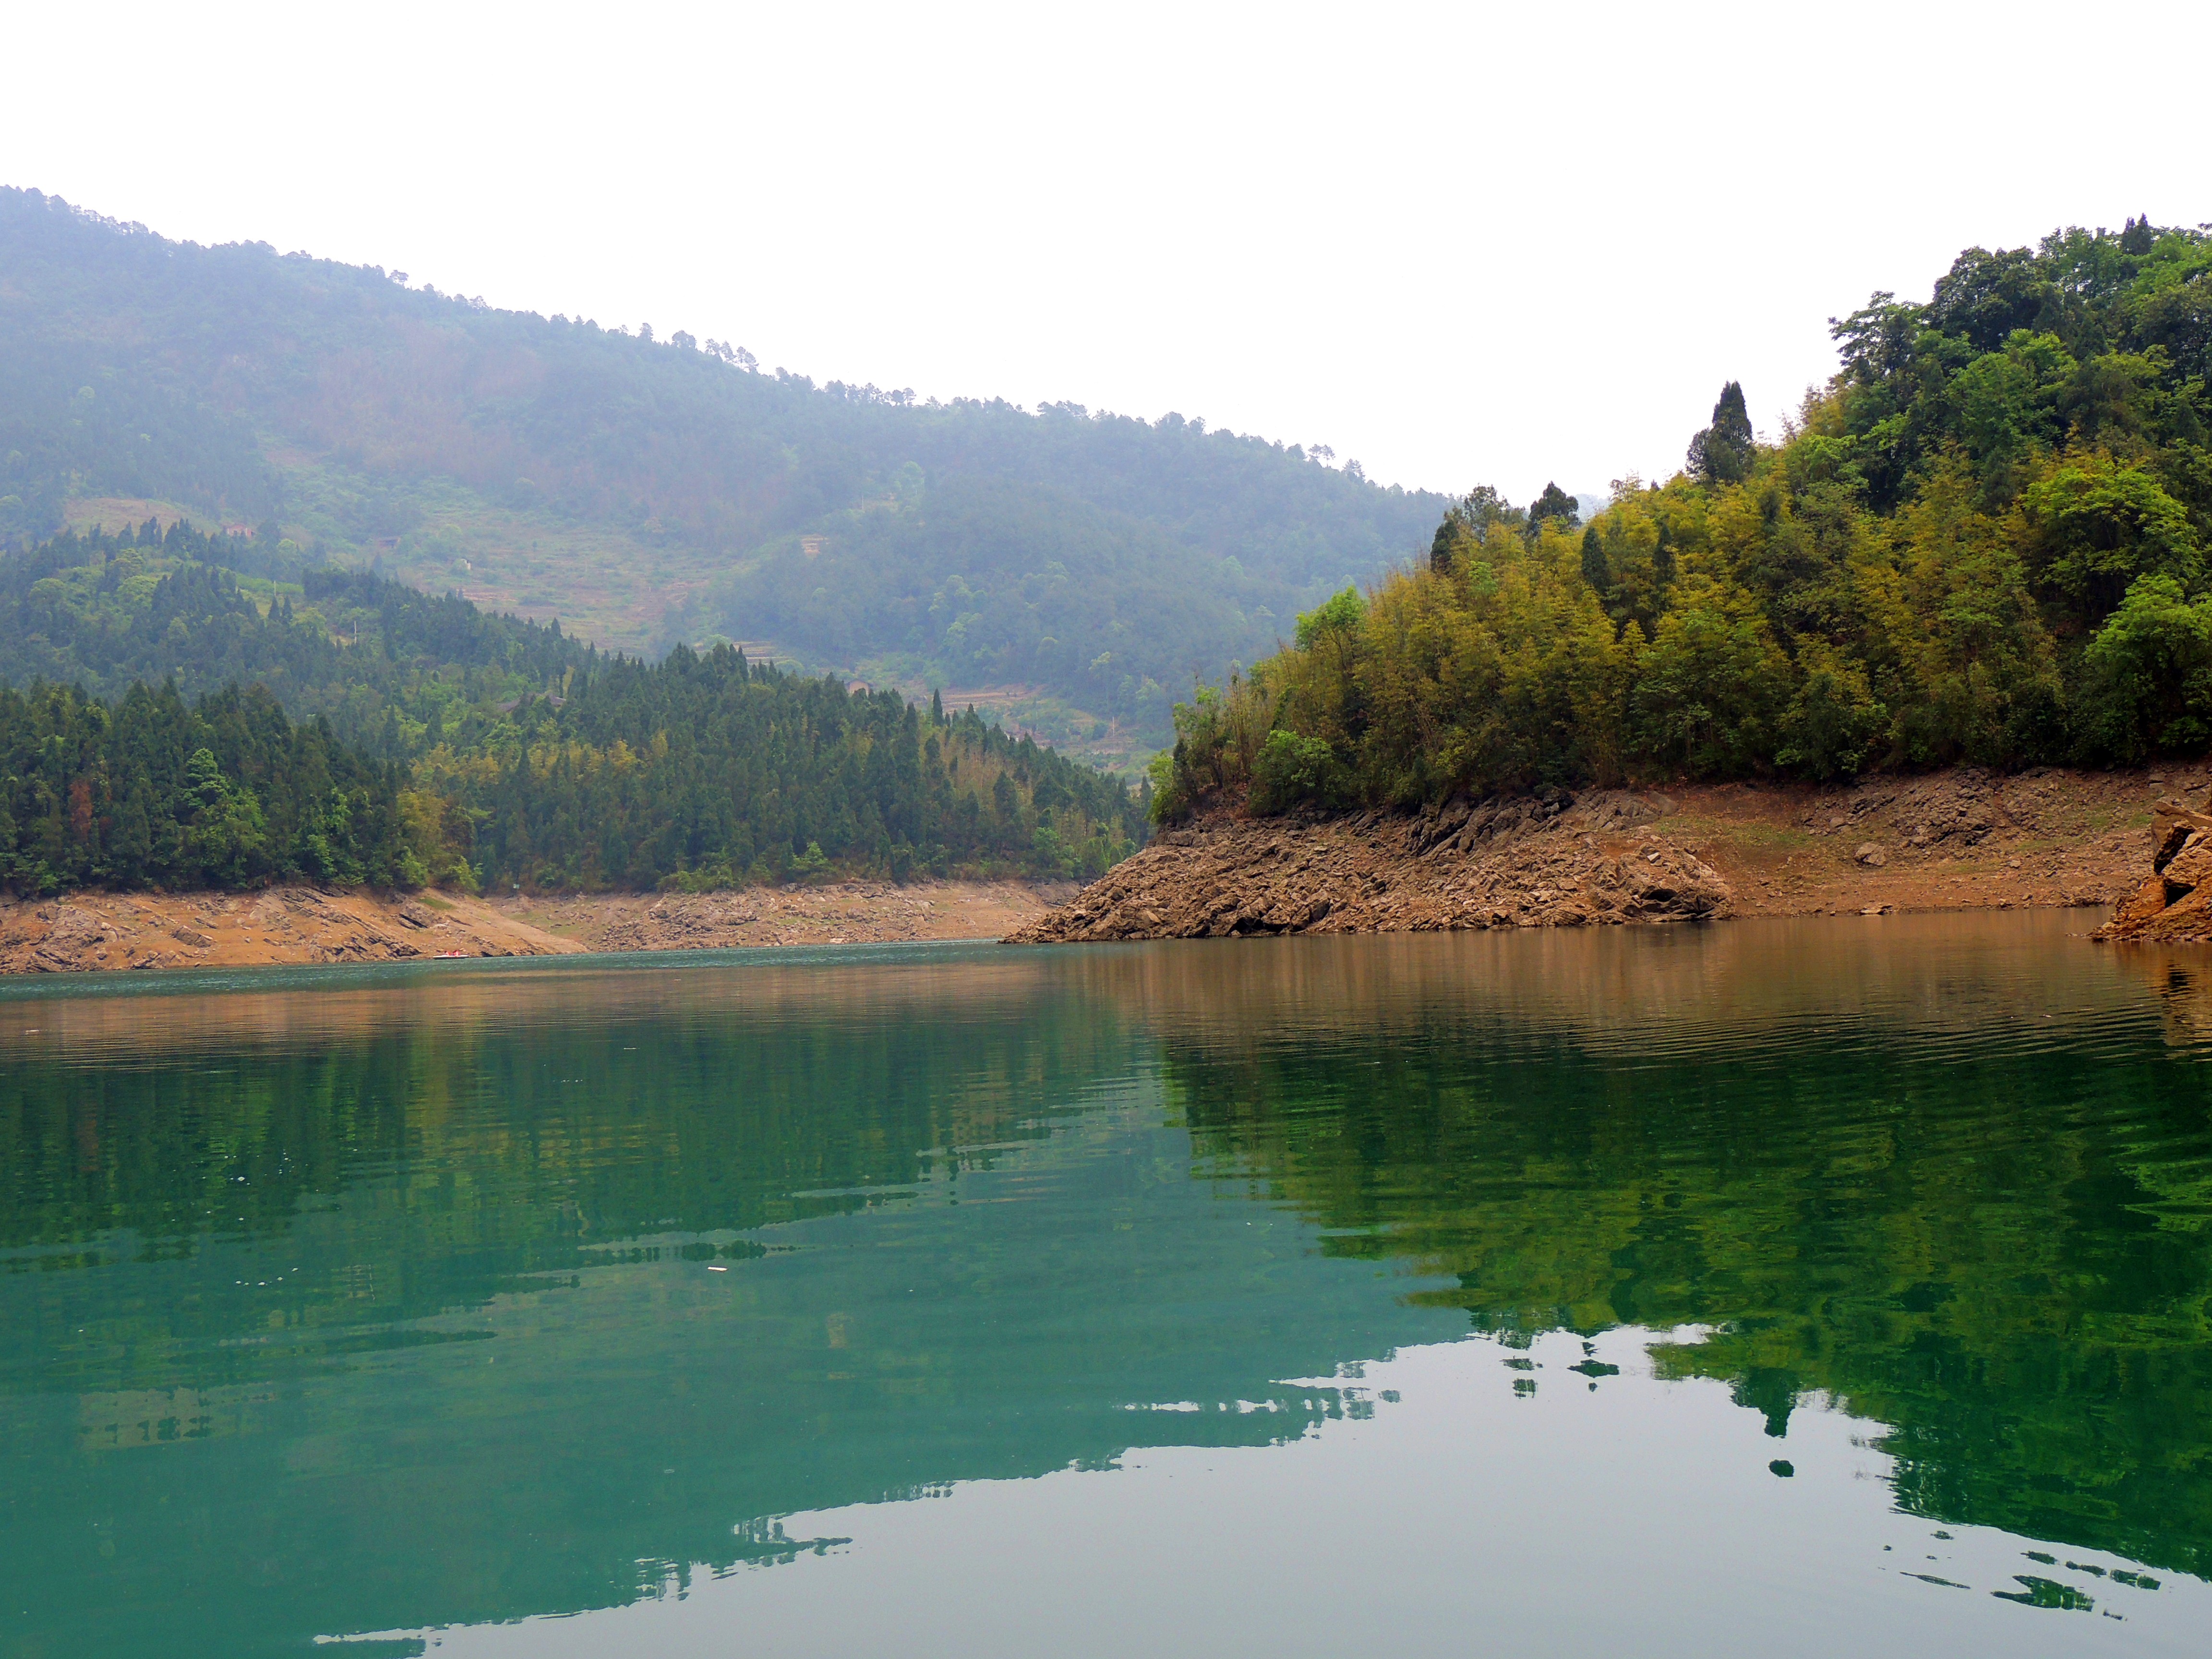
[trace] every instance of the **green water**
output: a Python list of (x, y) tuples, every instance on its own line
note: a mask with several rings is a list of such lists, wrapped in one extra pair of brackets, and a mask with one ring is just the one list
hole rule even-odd
[(1200, 943), (1085, 949), (938, 947), (27, 983), (0, 998), (0, 1654), (104, 1655), (407, 1654), (1680, 1652), (2200, 1652), (2212, 1604), (2212, 957), (2093, 947), (2079, 913), (1563, 934)]

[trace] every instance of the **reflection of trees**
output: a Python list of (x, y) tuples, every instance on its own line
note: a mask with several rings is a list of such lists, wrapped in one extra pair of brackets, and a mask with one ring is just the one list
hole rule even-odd
[[(328, 1333), (434, 1313), (489, 1296), (511, 1278), (598, 1264), (600, 1244), (642, 1234), (724, 1232), (864, 1207), (872, 1192), (902, 1188), (942, 1165), (988, 1167), (993, 1147), (1043, 1137), (1040, 1112), (1064, 1109), (1117, 1036), (1042, 988), (949, 975), (897, 981), (765, 971), (731, 994), (727, 975), (698, 975), (675, 997), (647, 975), (509, 976), (334, 996), (119, 999), (41, 1009), (64, 1039), (46, 1047), (22, 1042), (0, 1072), (0, 1246), (47, 1261), (190, 1258), (210, 1240), (280, 1235), (317, 1210), (337, 1277), (299, 1282), (280, 1325), (285, 1339), (226, 1351), (250, 1371)], [(123, 1340), (143, 1385), (160, 1381), (173, 1346), (226, 1331), (240, 1306), (267, 1303), (210, 1282), (187, 1303), (144, 1306)], [(353, 1187), (404, 1170), (374, 1215), (356, 1218), (332, 1204)], [(948, 1022), (939, 999), (966, 997), (975, 1018)], [(206, 1382), (208, 1354), (194, 1348), (193, 1376)]]
[[(172, 1629), (179, 1600), (226, 1655), (313, 1628), (377, 1628), (605, 1605), (647, 1592), (670, 1563), (724, 1565), (785, 1551), (754, 1518), (1113, 1457), (1129, 1444), (1267, 1442), (1336, 1406), (1267, 1382), (1459, 1330), (1702, 1325), (1712, 1334), (1658, 1352), (1663, 1374), (1721, 1377), (1774, 1429), (1812, 1392), (1889, 1424), (1901, 1501), (1931, 1516), (1992, 1522), (2203, 1572), (2210, 1543), (2204, 1108), (2185, 1052), (2160, 1043), (2132, 958), (2069, 943), (2062, 917), (1282, 942), (916, 955), (902, 964), (365, 975), (336, 993), (27, 1001), (0, 1037), (0, 1585), (125, 1632)], [(1344, 1259), (1402, 1261), (1435, 1277), (1406, 1302)], [(1243, 1398), (1272, 1412), (1132, 1414), (1128, 1402)], [(1231, 1200), (1258, 1182), (1324, 1229), (1323, 1260), (1277, 1208)], [(112, 1571), (78, 1547), (100, 1525), (119, 1545)], [(1159, 1075), (1190, 1133), (1161, 1124)]]
[[(1379, 1300), (1364, 1276), (1306, 1255), (1302, 1230), (1190, 1181), (1188, 1141), (1134, 1085), (1152, 1053), (1113, 1005), (1073, 993), (1007, 952), (884, 972), (744, 970), (469, 975), (441, 998), (394, 988), (331, 998), (131, 999), (132, 1005), (44, 1004), (0, 1048), (0, 1589), (82, 1645), (117, 1651), (292, 1652), (313, 1632), (501, 1618), (626, 1602), (677, 1571), (789, 1555), (763, 1517), (1113, 1460), (1133, 1444), (1267, 1444), (1346, 1407), (1333, 1391), (1273, 1384), (1446, 1331), (1445, 1316)], [(1131, 1411), (1133, 1403), (1207, 1401), (1203, 1413)], [(112, 1563), (85, 1552), (93, 1535), (116, 1542)]]
[[(1458, 1283), (1416, 1299), (1461, 1306), (1486, 1328), (1711, 1326), (1709, 1338), (1656, 1351), (1661, 1375), (1722, 1377), (1779, 1433), (1796, 1398), (1814, 1390), (1890, 1425), (1900, 1501), (1921, 1512), (2108, 1549), (2201, 1573), (2212, 1567), (2212, 1304), (2203, 1159), (2211, 1150), (2199, 1068), (2146, 1031), (2141, 1000), (2100, 954), (2061, 947), (1969, 974), (1904, 954), (1836, 963), (1856, 1013), (1800, 998), (1793, 1025), (1790, 972), (1731, 978), (1726, 947), (1680, 956), (1631, 1006), (1668, 1008), (1639, 1045), (1633, 1021), (1516, 1020), (1515, 1008), (1568, 1006), (1590, 989), (1567, 951), (1516, 985), (1455, 985), (1441, 971), (1393, 1006), (1376, 998), (1309, 1042), (1265, 1019), (1192, 1018), (1169, 1038), (1170, 1076), (1203, 1153), (1263, 1176), (1327, 1230), (1324, 1249), (1366, 1258), (1407, 1258)], [(1727, 1041), (1732, 1014), (1761, 1040)], [(1606, 945), (1583, 957), (1603, 984)], [(1954, 1014), (1977, 1006), (1998, 1029)]]

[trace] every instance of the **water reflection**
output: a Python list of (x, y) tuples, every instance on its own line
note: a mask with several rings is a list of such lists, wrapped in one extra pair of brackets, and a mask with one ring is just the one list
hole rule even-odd
[[(928, 950), (611, 969), (583, 966), (269, 977), (249, 989), (0, 1000), (0, 1609), (47, 1653), (293, 1651), (317, 1633), (418, 1630), (628, 1604), (668, 1585), (853, 1536), (850, 1506), (1128, 1462), (1138, 1448), (1278, 1448), (1366, 1420), (1376, 1395), (1341, 1368), (1478, 1331), (1503, 1357), (1672, 1331), (1630, 1374), (1721, 1391), (1768, 1463), (1796, 1458), (1814, 1405), (1867, 1418), (1885, 1492), (1909, 1515), (2203, 1576), (2212, 1540), (2210, 1154), (2195, 960), (2087, 947), (2076, 917), (1758, 924), (1667, 933), (1300, 940), (1060, 951)], [(1608, 1349), (1515, 1382), (1586, 1389), (1616, 1376)], [(1667, 1518), (1624, 1511), (1602, 1524), (1629, 1544)]]

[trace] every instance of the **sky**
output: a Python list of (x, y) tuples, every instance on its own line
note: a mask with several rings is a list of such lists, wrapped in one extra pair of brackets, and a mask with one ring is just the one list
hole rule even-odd
[(1152, 418), (1169, 410), (1358, 459), (1373, 478), (1457, 492), (1488, 482), (1516, 499), (1670, 474), (1730, 377), (1769, 434), (1835, 365), (1826, 324), (1883, 289), (1920, 299), (1963, 246), (2022, 245), (2060, 226), (2212, 221), (2197, 82), (2212, 49), (2212, 6), (1980, 5), (108, 5), (77, 0), (11, 18), (12, 79), (0, 111), (0, 178), (184, 240), (252, 240), (391, 270), (495, 305), (727, 340), (793, 372), (934, 395), (1072, 402)]

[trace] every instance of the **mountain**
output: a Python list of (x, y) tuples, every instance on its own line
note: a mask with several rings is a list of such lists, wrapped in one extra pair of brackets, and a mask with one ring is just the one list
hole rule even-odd
[(1165, 416), (1155, 423), (1058, 403), (1029, 412), (998, 400), (938, 401), (759, 368), (742, 348), (497, 309), (386, 273), (247, 244), (209, 247), (171, 240), (30, 190), (0, 190), (0, 536), (21, 547), (67, 526), (133, 527), (149, 515), (236, 528), (544, 620), (603, 646), (657, 653), (673, 642), (733, 639), (781, 661), (904, 684), (988, 690), (1042, 731), (1110, 756), (1162, 735), (1174, 696), (1272, 649), (1298, 610), (1418, 551), (1447, 500), (1373, 483), (1330, 456)]

